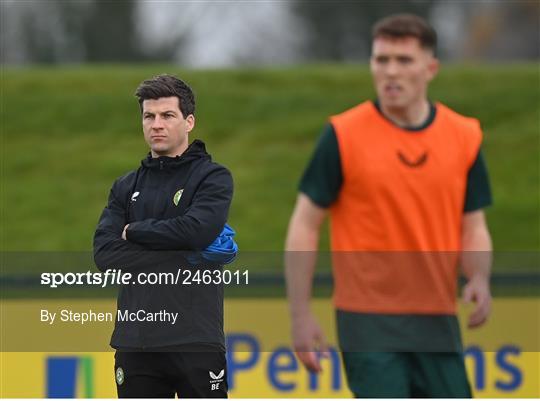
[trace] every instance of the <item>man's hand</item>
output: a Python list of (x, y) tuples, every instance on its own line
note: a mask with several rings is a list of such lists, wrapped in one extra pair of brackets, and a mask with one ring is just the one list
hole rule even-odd
[(309, 371), (317, 373), (322, 371), (318, 356), (328, 357), (328, 351), (324, 334), (322, 330), (312, 315), (307, 315), (293, 318), (292, 323), (292, 328), (293, 346), (297, 356), (302, 363)]
[(473, 277), (465, 286), (463, 290), (463, 300), (466, 305), (474, 301), (475, 305), (475, 310), (469, 315), (468, 322), (468, 328), (476, 328), (484, 324), (487, 320), (491, 310), (491, 303), (492, 301), (488, 279), (481, 277)]
[(319, 356), (328, 356), (327, 348), (323, 332), (310, 311), (309, 304), (315, 267), (316, 263), (319, 236), (321, 225), (327, 213), (326, 209), (317, 206), (307, 195), (299, 194), (295, 208), (289, 226), (285, 249), (285, 274), (288, 297), (291, 315), (293, 347), (297, 356), (305, 367), (312, 372), (318, 372), (322, 370), (319, 361)]
[(129, 224), (126, 224), (123, 230), (121, 237), (122, 239), (127, 241), (126, 232), (126, 231), (129, 226)]
[(462, 231), (462, 242), (461, 263), (464, 274), (468, 281), (463, 290), (463, 300), (465, 304), (475, 302), (475, 310), (469, 315), (468, 324), (468, 328), (475, 328), (480, 326), (485, 323), (490, 313), (491, 307), (491, 297), (489, 283), (491, 271), (492, 255), (492, 247), (490, 235), (486, 224), (484, 212), (480, 210), (463, 214)]

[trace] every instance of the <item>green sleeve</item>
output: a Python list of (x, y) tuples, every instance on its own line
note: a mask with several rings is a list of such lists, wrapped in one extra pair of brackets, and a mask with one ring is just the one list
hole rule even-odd
[(492, 198), (487, 169), (481, 149), (479, 151), (475, 161), (469, 170), (467, 177), (467, 184), (464, 208), (464, 212), (471, 212), (492, 205)]
[(327, 208), (334, 202), (338, 195), (343, 181), (339, 151), (337, 139), (334, 128), (331, 124), (327, 124), (324, 129), (319, 139), (312, 157), (302, 177), (299, 187), (299, 191), (305, 194), (316, 204), (321, 207)]

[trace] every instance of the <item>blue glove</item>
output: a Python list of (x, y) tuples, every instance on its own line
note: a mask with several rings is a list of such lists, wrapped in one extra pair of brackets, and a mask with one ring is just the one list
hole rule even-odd
[(234, 240), (235, 231), (226, 223), (222, 231), (216, 238), (213, 243), (209, 245), (206, 249), (200, 252), (194, 252), (188, 255), (187, 259), (190, 264), (196, 265), (206, 261), (222, 265), (232, 263), (235, 259), (238, 252), (238, 246)]

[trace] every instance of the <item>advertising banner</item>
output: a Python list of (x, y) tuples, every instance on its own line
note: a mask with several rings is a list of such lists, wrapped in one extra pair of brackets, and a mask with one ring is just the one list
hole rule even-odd
[[(281, 299), (228, 299), (225, 304), (225, 320), (230, 397), (282, 398), (321, 397), (351, 397), (335, 340), (334, 328), (334, 311), (329, 301), (319, 299), (313, 300), (313, 308), (323, 327), (327, 330), (328, 342), (331, 346), (329, 358), (322, 360), (323, 371), (320, 375), (310, 374), (301, 366), (282, 332), (288, 333), (289, 325), (286, 301)], [(89, 352), (63, 352), (43, 351), (23, 352), (24, 341), (38, 343), (49, 325), (51, 340), (70, 343), (76, 335), (103, 342), (105, 350), (114, 323), (108, 322), (71, 325), (52, 325), (42, 319), (40, 312), (45, 301), (48, 309), (61, 310), (68, 308), (74, 314), (88, 308), (88, 300), (2, 300), (3, 320), (2, 336), (3, 344), (1, 358), (1, 396), (5, 398), (62, 397), (116, 397), (113, 352), (97, 352), (91, 347)], [(476, 397), (488, 397), (515, 398), (540, 396), (540, 353), (532, 345), (539, 340), (537, 325), (508, 325), (515, 317), (515, 311), (520, 310), (519, 316), (538, 316), (539, 301), (535, 298), (501, 298), (494, 301), (492, 319), (486, 327), (475, 331), (464, 330), (465, 359), (470, 382)], [(96, 299), (91, 302), (95, 310), (115, 310), (115, 301)], [(23, 313), (36, 313), (31, 326), (26, 319), (17, 326), (16, 315)], [(465, 317), (467, 310), (461, 308), (460, 319)], [(498, 333), (496, 338), (485, 338), (491, 334)], [(19, 333), (20, 342), (16, 341), (14, 333)], [(32, 343), (26, 343), (27, 349), (32, 349)]]

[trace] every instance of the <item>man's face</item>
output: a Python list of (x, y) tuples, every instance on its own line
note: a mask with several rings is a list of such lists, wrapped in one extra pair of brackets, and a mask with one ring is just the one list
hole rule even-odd
[(438, 71), (438, 62), (430, 50), (422, 48), (418, 39), (414, 37), (395, 38), (377, 37), (373, 42), (370, 66), (378, 99), (384, 107), (405, 109), (427, 98), (427, 87)]
[(172, 157), (182, 154), (188, 146), (188, 134), (194, 127), (195, 120), (193, 115), (189, 115), (184, 119), (179, 107), (179, 99), (176, 97), (166, 97), (155, 99), (148, 99), (143, 101), (143, 111), (142, 113), (144, 137), (150, 148), (153, 157), (164, 156), (168, 156)]

